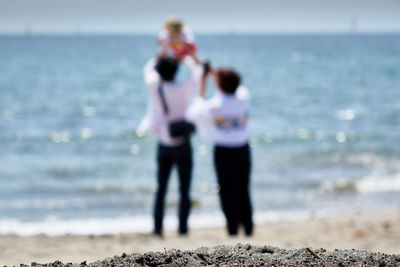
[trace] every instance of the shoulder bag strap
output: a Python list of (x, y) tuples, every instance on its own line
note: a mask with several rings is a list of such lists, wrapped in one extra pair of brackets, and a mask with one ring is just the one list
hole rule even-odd
[(161, 81), (160, 84), (158, 88), (158, 92), (161, 100), (161, 102), (165, 115), (168, 115), (169, 111), (169, 110), (165, 97), (163, 88), (163, 84)]

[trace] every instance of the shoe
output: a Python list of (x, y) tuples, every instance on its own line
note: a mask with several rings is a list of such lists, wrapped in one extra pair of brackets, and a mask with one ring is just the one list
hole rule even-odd
[(162, 238), (163, 236), (162, 230), (154, 230), (153, 233), (155, 236)]
[(182, 236), (187, 236), (188, 234), (188, 230), (186, 229), (182, 230), (184, 229), (180, 229), (178, 232), (179, 235)]

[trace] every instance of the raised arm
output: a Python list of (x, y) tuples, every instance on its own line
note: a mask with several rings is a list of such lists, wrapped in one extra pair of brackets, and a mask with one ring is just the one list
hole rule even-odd
[(157, 56), (159, 58), (167, 56), (168, 51), (170, 47), (170, 44), (165, 42), (166, 43), (163, 43), (159, 52)]
[(193, 95), (194, 93), (198, 94), (200, 89), (203, 87), (203, 83), (206, 84), (206, 81), (202, 81), (204, 80), (204, 75), (205, 71), (204, 70), (204, 64), (197, 64), (194, 62), (190, 62), (193, 64), (188, 64), (189, 68), (191, 69), (191, 73), (189, 78), (186, 80), (185, 85), (186, 88), (189, 88), (190, 91)]
[(207, 63), (203, 65), (203, 71), (200, 80), (200, 89), (197, 93), (197, 96), (189, 107), (186, 113), (186, 119), (195, 123), (204, 125), (210, 122), (210, 114), (206, 98), (207, 80), (208, 75), (212, 70), (209, 64)]
[(198, 95), (199, 97), (204, 98), (205, 98), (206, 94), (207, 80), (208, 75), (210, 72), (213, 73), (212, 69), (209, 63), (208, 62), (203, 65), (203, 73), (201, 77), (201, 82), (200, 89)]
[(155, 67), (157, 60), (156, 58), (151, 58), (146, 64), (144, 68), (144, 79), (146, 84), (148, 85), (156, 81), (158, 81), (159, 77), (159, 75), (156, 70)]

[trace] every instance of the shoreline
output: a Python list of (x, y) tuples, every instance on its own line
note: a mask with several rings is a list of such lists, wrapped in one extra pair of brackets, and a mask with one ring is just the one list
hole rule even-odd
[(161, 252), (173, 249), (190, 250), (202, 247), (213, 247), (219, 245), (235, 245), (239, 243), (257, 246), (272, 246), (287, 249), (297, 249), (306, 247), (323, 248), (327, 250), (344, 249), (352, 249), (391, 254), (400, 254), (400, 208), (381, 211), (366, 211), (347, 214), (336, 214), (331, 217), (313, 218), (298, 220), (272, 222), (256, 225), (254, 234), (251, 238), (247, 238), (240, 234), (238, 237), (229, 237), (223, 227), (192, 229), (189, 235), (184, 237), (179, 236), (175, 231), (167, 231), (163, 239), (150, 234), (142, 233), (99, 235), (70, 235), (56, 236), (36, 235), (30, 236), (0, 235), (0, 265), (8, 265), (31, 264), (31, 262), (46, 263), (57, 261), (79, 263), (84, 261), (93, 262), (117, 255), (136, 253), (155, 252)]

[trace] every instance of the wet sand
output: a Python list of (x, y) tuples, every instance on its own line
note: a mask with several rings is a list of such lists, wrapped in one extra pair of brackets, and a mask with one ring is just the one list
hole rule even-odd
[[(300, 221), (286, 221), (257, 225), (253, 238), (247, 238), (241, 235), (233, 238), (228, 237), (224, 228), (218, 228), (196, 229), (191, 231), (189, 236), (181, 237), (174, 232), (167, 232), (162, 240), (150, 234), (126, 234), (95, 236), (48, 236), (40, 235), (24, 237), (9, 235), (0, 236), (0, 265), (13, 265), (37, 263), (50, 263), (58, 260), (64, 263), (94, 262), (118, 255), (128, 255), (135, 253), (160, 252), (155, 254), (144, 254), (156, 257), (164, 257), (168, 253), (176, 253), (176, 250), (188, 251), (202, 247), (208, 247), (211, 252), (212, 247), (223, 245), (250, 244), (255, 253), (263, 247), (268, 246), (278, 247), (282, 249), (301, 249), (296, 252), (289, 252), (297, 255), (310, 256), (307, 260), (313, 259), (312, 255), (303, 248), (310, 247), (324, 255), (334, 257), (328, 252), (336, 249), (347, 250), (353, 249), (400, 255), (400, 210), (394, 210), (338, 215), (333, 217), (321, 218), (312, 218)], [(275, 255), (285, 255), (286, 251), (275, 248)], [(222, 251), (235, 249), (231, 247), (221, 247)], [(400, 266), (400, 260), (397, 256), (389, 260), (399, 259), (398, 265)], [(125, 256), (119, 260), (130, 258), (132, 256)], [(135, 262), (140, 255), (132, 258)], [(188, 254), (189, 259), (195, 254)], [(341, 251), (342, 255), (350, 253)], [(382, 254), (370, 254), (369, 256), (378, 255)], [(212, 254), (205, 253), (213, 258)]]

